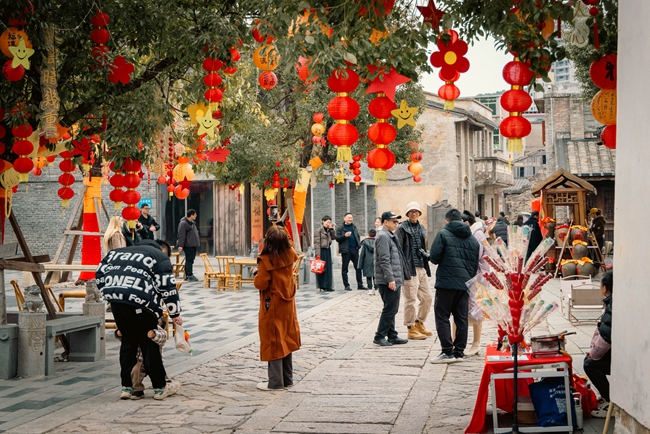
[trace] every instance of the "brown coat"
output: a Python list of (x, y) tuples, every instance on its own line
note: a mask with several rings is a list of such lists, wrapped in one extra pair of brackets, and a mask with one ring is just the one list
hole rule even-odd
[(296, 287), (293, 278), (293, 264), (298, 258), (295, 252), (292, 248), (286, 256), (279, 259), (265, 255), (258, 256), (258, 272), (254, 280), (255, 287), (260, 290), (259, 328), (261, 361), (271, 361), (283, 358), (301, 347), (300, 331), (297, 316), (295, 300)]

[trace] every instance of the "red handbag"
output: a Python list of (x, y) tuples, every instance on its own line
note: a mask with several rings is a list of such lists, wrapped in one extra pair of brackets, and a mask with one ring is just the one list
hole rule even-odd
[(316, 256), (316, 258), (310, 260), (310, 271), (316, 274), (320, 274), (324, 273), (326, 263), (324, 262), (326, 261), (321, 260), (319, 256)]

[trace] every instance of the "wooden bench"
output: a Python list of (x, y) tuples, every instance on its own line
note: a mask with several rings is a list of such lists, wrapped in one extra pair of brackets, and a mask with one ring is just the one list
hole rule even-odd
[(66, 334), (70, 347), (70, 351), (66, 358), (70, 361), (91, 362), (97, 361), (101, 359), (101, 347), (103, 336), (101, 336), (101, 327), (105, 319), (100, 316), (72, 316), (46, 321), (45, 352), (45, 375), (51, 375), (55, 374), (54, 361), (55, 337), (62, 334)]

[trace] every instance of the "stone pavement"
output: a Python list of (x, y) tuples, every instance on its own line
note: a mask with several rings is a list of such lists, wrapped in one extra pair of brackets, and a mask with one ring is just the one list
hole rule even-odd
[[(210, 432), (251, 434), (266, 433), (462, 433), (470, 420), (483, 365), (483, 356), (468, 358), (465, 362), (451, 365), (432, 365), (429, 361), (440, 353), (435, 336), (424, 341), (411, 341), (405, 345), (383, 348), (373, 345), (372, 340), (381, 306), (381, 298), (362, 291), (317, 293), (313, 285), (303, 285), (297, 294), (303, 347), (293, 355), (296, 386), (286, 391), (264, 392), (256, 389), (256, 383), (266, 379), (266, 363), (260, 362), (256, 326), (258, 300), (250, 287), (239, 293), (218, 293), (202, 289), (200, 283), (185, 285), (181, 291), (186, 309), (184, 316), (194, 346), (201, 351), (193, 357), (177, 353), (169, 343), (164, 351), (169, 374), (183, 384), (178, 394), (161, 402), (151, 400), (151, 389), (146, 390), (147, 398), (139, 401), (120, 401), (118, 370), (114, 342), (106, 361), (87, 367), (83, 364), (61, 363), (56, 376), (42, 380), (16, 380), (0, 382), (0, 407), (13, 396), (29, 395), (31, 400), (0, 409), (0, 431), (23, 434), (44, 432), (133, 433), (191, 433)], [(574, 327), (557, 312), (535, 334), (567, 329), (579, 332), (569, 340), (568, 349), (575, 359), (574, 368), (579, 371), (594, 325)], [(37, 389), (42, 383), (59, 402), (40, 411), (37, 402), (44, 394)], [(549, 302), (559, 297), (559, 283), (552, 280), (543, 297)], [(602, 432), (602, 420), (587, 419), (585, 433)], [(486, 322), (482, 338), (483, 344), (495, 340), (496, 330)], [(405, 335), (401, 312), (397, 319), (398, 331)], [(433, 330), (433, 320), (431, 316), (426, 325)]]

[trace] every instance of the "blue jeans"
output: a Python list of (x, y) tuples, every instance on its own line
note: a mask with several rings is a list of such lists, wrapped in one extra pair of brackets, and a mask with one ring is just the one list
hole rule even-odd
[(395, 291), (389, 289), (388, 285), (382, 284), (377, 284), (378, 290), (384, 304), (375, 336), (376, 341), (387, 337), (389, 341), (398, 337), (395, 327), (395, 317), (399, 309), (401, 287), (397, 287)]

